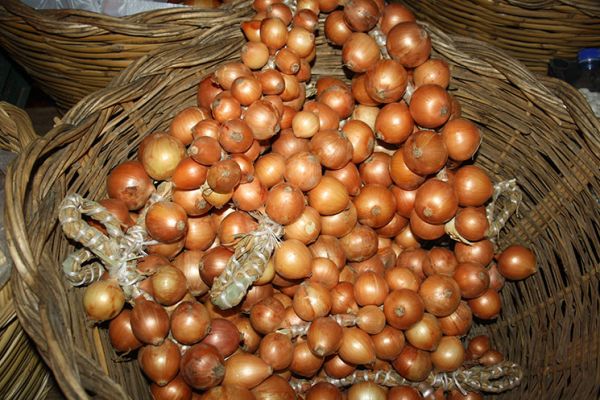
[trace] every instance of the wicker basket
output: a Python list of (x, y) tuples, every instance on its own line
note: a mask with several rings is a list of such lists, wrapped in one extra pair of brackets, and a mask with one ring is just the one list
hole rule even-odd
[(252, 11), (247, 0), (237, 0), (218, 9), (194, 9), (182, 7), (146, 12), (126, 17), (112, 17), (96, 13), (77, 10), (36, 10), (22, 4), (20, 0), (3, 0), (0, 4), (0, 44), (57, 103), (60, 108), (68, 109), (84, 96), (104, 87), (120, 72), (134, 60), (154, 49), (170, 45), (179, 45), (196, 37), (208, 29), (214, 28), (233, 18), (245, 18)]
[[(541, 271), (526, 281), (508, 285), (503, 292), (503, 312), (495, 323), (476, 325), (474, 333), (487, 333), (508, 359), (521, 363), (525, 371), (524, 384), (501, 398), (597, 399), (600, 370), (600, 299), (598, 292), (600, 273), (600, 209), (597, 205), (600, 188), (600, 124), (581, 95), (562, 82), (534, 77), (522, 64), (487, 44), (465, 38), (448, 36), (431, 26), (435, 52), (449, 61), (453, 70), (452, 93), (461, 101), (464, 115), (482, 126), (484, 139), (477, 162), (487, 169), (495, 181), (516, 177), (523, 190), (524, 198), (518, 218), (513, 217), (500, 236), (500, 247), (517, 240), (535, 249)], [(81, 300), (83, 290), (68, 286), (58, 265), (73, 248), (57, 225), (57, 208), (66, 194), (76, 192), (95, 199), (105, 197), (105, 175), (115, 166), (133, 154), (142, 137), (151, 131), (165, 129), (176, 112), (195, 103), (197, 82), (219, 63), (236, 55), (242, 40), (236, 26), (219, 30), (218, 37), (173, 49), (134, 63), (106, 88), (85, 98), (69, 111), (55, 128), (29, 146), (13, 164), (7, 179), (7, 218), (10, 250), (18, 272), (11, 281), (21, 322), (56, 375), (58, 382), (68, 398), (82, 398), (91, 393), (103, 398), (149, 398), (148, 389), (136, 362), (116, 363), (104, 329), (86, 326)], [(343, 74), (339, 52), (320, 41), (314, 73)]]
[(433, 24), (447, 32), (471, 37), (488, 42), (499, 48), (506, 50), (509, 54), (518, 59), (535, 72), (546, 74), (549, 60), (553, 58), (575, 59), (579, 48), (600, 46), (600, 2), (595, 0), (426, 0), (398, 0), (413, 10), (420, 18)]

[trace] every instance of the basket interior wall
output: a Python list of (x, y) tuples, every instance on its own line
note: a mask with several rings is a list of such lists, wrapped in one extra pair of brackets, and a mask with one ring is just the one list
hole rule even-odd
[[(486, 46), (468, 39), (449, 37), (432, 27), (436, 52), (452, 64), (453, 78), (450, 90), (460, 100), (464, 115), (482, 126), (484, 139), (477, 162), (489, 171), (495, 181), (516, 177), (525, 195), (519, 212), (500, 235), (500, 247), (517, 240), (534, 248), (538, 257), (540, 273), (524, 282), (509, 284), (502, 292), (504, 311), (495, 323), (476, 325), (475, 333), (486, 332), (508, 359), (520, 363), (526, 372), (522, 386), (500, 398), (559, 398), (596, 399), (600, 380), (599, 314), (600, 265), (599, 244), (600, 147), (597, 142), (600, 125), (577, 95), (561, 84), (548, 79), (546, 87), (509, 57)], [(67, 243), (57, 224), (57, 206), (66, 194), (74, 192), (100, 200), (105, 194), (105, 178), (111, 168), (134, 154), (138, 143), (149, 132), (165, 129), (176, 112), (195, 103), (197, 82), (221, 61), (235, 57), (242, 42), (238, 31), (232, 29), (206, 42), (167, 51), (158, 57), (139, 60), (108, 87), (84, 99), (65, 115), (60, 125), (30, 147), (13, 168), (11, 186), (17, 207), (23, 201), (24, 220), (19, 215), (11, 216), (11, 253), (21, 259), (14, 285), (21, 320), (55, 373), (65, 373), (61, 387), (70, 394), (79, 395), (78, 380), (86, 389), (106, 397), (129, 394), (134, 399), (148, 398), (148, 390), (136, 362), (111, 362), (116, 357), (107, 340), (105, 330), (87, 327), (81, 304), (82, 289), (67, 287), (58, 266), (73, 246)], [(337, 52), (321, 44), (315, 73), (343, 74)], [(112, 380), (101, 376), (107, 370)]]

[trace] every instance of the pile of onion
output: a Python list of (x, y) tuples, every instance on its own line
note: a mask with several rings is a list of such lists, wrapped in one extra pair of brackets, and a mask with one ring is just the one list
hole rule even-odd
[[(487, 235), (489, 224), (485, 210), (495, 189), (488, 172), (473, 164), (481, 141), (481, 128), (461, 115), (457, 100), (448, 91), (452, 69), (443, 59), (431, 58), (431, 39), (409, 10), (398, 4), (385, 5), (382, 0), (349, 0), (344, 8), (338, 0), (298, 0), (294, 10), (279, 0), (254, 0), (255, 18), (240, 24), (246, 39), (239, 61), (225, 63), (198, 84), (197, 104), (178, 111), (165, 132), (155, 132), (142, 139), (136, 158), (114, 167), (107, 179), (108, 198), (102, 203), (127, 229), (139, 218), (156, 244), (147, 247), (148, 256), (138, 262), (138, 270), (146, 278), (137, 284), (141, 296), (129, 300), (111, 277), (88, 286), (83, 302), (90, 320), (109, 321), (109, 336), (116, 351), (136, 355), (155, 399), (242, 399), (295, 398), (289, 379), (325, 376), (340, 379), (362, 369), (394, 369), (409, 381), (423, 381), (433, 372), (452, 372), (468, 363), (495, 364), (503, 358), (482, 336), (463, 344), (474, 320), (494, 320), (501, 311), (500, 291), (506, 280), (522, 280), (537, 271), (534, 252), (517, 243), (500, 252)], [(215, 279), (223, 272), (241, 235), (254, 231), (259, 225), (252, 212), (261, 212), (285, 228), (282, 241), (240, 305), (223, 311), (211, 303), (208, 293)], [(351, 81), (330, 77), (311, 77), (319, 14), (325, 14), (324, 33), (327, 40), (342, 50), (342, 62), (351, 74)], [(421, 396), (409, 386), (387, 390), (372, 383), (357, 383), (344, 393), (347, 399), (417, 399)], [(344, 389), (321, 381), (309, 390), (305, 399), (341, 399)], [(162, 180), (173, 183), (173, 195), (141, 212)], [(468, 243), (452, 241), (445, 231), (449, 222)], [(292, 335), (293, 327), (310, 324), (303, 337)], [(351, 316), (352, 323), (342, 327), (332, 316)], [(314, 85), (315, 97), (307, 98), (308, 84)], [(376, 38), (385, 37), (385, 53)]]

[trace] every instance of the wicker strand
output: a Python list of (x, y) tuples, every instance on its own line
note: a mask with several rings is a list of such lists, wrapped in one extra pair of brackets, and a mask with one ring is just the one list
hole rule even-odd
[(347, 387), (359, 382), (369, 381), (384, 386), (390, 387), (404, 385), (416, 388), (426, 397), (433, 389), (442, 388), (446, 390), (456, 389), (465, 394), (469, 391), (480, 391), (492, 393), (499, 393), (512, 389), (520, 384), (523, 377), (523, 372), (520, 366), (509, 361), (505, 361), (493, 366), (485, 367), (479, 365), (460, 369), (452, 373), (431, 373), (424, 382), (409, 381), (393, 370), (383, 371), (358, 370), (346, 377), (339, 379), (328, 377), (317, 377), (311, 380), (298, 379), (294, 378), (289, 382), (297, 393), (303, 393), (309, 390), (316, 383), (326, 381), (338, 387)]
[(211, 302), (223, 310), (231, 308), (240, 303), (252, 283), (262, 276), (266, 266), (284, 231), (282, 226), (276, 223), (262, 213), (255, 212), (251, 214), (258, 220), (259, 225), (256, 230), (241, 237), (235, 248), (235, 253), (229, 260), (224, 271), (215, 280), (210, 292)]

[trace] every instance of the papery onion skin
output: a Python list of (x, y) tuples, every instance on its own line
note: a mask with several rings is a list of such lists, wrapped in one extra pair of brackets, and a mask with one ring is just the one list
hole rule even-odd
[(531, 250), (521, 245), (511, 245), (500, 254), (497, 259), (497, 267), (499, 272), (506, 278), (512, 280), (521, 280), (533, 275), (536, 271), (536, 256)]
[(142, 370), (149, 379), (161, 386), (163, 386), (176, 377), (179, 371), (180, 358), (181, 358), (178, 346), (170, 340), (166, 340), (159, 346), (147, 345), (141, 348), (138, 353), (138, 361)]
[(356, 327), (345, 328), (344, 331), (341, 345), (338, 352), (339, 356), (346, 362), (354, 364), (369, 364), (375, 361), (376, 357), (375, 350), (372, 340), (368, 334)]
[(207, 336), (202, 339), (202, 343), (211, 345), (215, 347), (223, 357), (227, 357), (234, 353), (238, 349), (241, 339), (241, 335), (236, 326), (231, 321), (221, 318), (212, 318), (210, 325), (210, 330)]
[(429, 57), (431, 50), (431, 40), (426, 30), (413, 22), (408, 21), (397, 24), (391, 29), (387, 35), (387, 41), (386, 45), (388, 52), (393, 59), (397, 60), (406, 67), (414, 68), (423, 63)]
[(426, 351), (418, 349), (410, 345), (406, 345), (398, 357), (393, 361), (392, 365), (400, 375), (409, 380), (417, 382), (425, 380), (433, 368), (431, 360), (430, 353)]
[(460, 293), (460, 288), (454, 279), (443, 275), (432, 275), (424, 280), (419, 290), (419, 294), (423, 300), (426, 310), (430, 313), (436, 316), (441, 317), (449, 315), (457, 309), (460, 303), (461, 298)]
[(222, 383), (225, 385), (235, 384), (248, 389), (251, 389), (259, 384), (272, 374), (272, 368), (257, 356), (243, 352), (238, 352), (226, 360), (225, 365), (225, 375)]
[(187, 384), (196, 389), (207, 389), (215, 386), (221, 383), (224, 377), (225, 373), (224, 359), (215, 347), (202, 343), (194, 345), (187, 350), (181, 359), (181, 375)]
[(307, 342), (308, 346), (313, 353), (319, 357), (324, 357), (335, 353), (341, 344), (343, 333), (342, 327), (332, 319), (328, 317), (320, 317), (312, 321), (312, 322), (307, 333)]
[(131, 310), (127, 309), (123, 309), (119, 315), (111, 320), (109, 326), (109, 335), (111, 343), (114, 349), (119, 352), (130, 352), (142, 346), (142, 343), (135, 336), (132, 331), (130, 318), (131, 314)]
[(83, 304), (87, 317), (94, 321), (102, 321), (109, 320), (117, 316), (123, 308), (125, 301), (125, 297), (123, 291), (116, 280), (96, 281), (86, 288), (83, 299)]
[(151, 179), (145, 171), (141, 162), (137, 161), (126, 161), (113, 169), (109, 174), (107, 178), (107, 193), (110, 198), (122, 200), (130, 210), (137, 210), (144, 206), (151, 195), (156, 190)]

